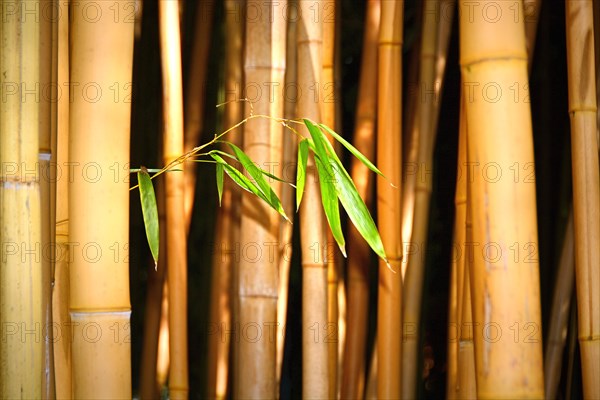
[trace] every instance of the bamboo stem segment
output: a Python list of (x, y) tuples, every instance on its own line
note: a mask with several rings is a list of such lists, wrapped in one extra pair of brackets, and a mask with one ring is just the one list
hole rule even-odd
[[(329, 382), (328, 347), (324, 336), (328, 333), (327, 328), (328, 317), (327, 266), (325, 254), (327, 250), (327, 241), (325, 217), (321, 204), (320, 190), (314, 158), (311, 154), (308, 160), (305, 191), (299, 212), (301, 239), (302, 277), (302, 367), (302, 393), (305, 398), (329, 398)], [(297, 27), (298, 86), (303, 94), (298, 98), (297, 116), (315, 121), (321, 121), (320, 90), (322, 86), (322, 51), (324, 2), (320, 0), (314, 1), (299, 1), (300, 18)], [(309, 137), (308, 131), (302, 126), (302, 135)]]
[[(42, 302), (41, 223), (40, 188), (38, 164), (39, 122), (39, 89), (35, 90), (40, 81), (40, 45), (39, 8), (34, 14), (22, 20), (18, 14), (4, 14), (0, 23), (2, 39), (0, 50), (1, 83), (3, 88), (13, 87), (12, 94), (3, 99), (0, 109), (0, 161), (2, 168), (0, 179), (0, 239), (2, 247), (2, 257), (0, 261), (0, 323), (3, 328), (3, 339), (0, 345), (0, 398), (40, 398), (42, 394)], [(19, 1), (13, 6), (25, 8), (25, 2)]]
[[(129, 222), (129, 155), (130, 105), (122, 99), (107, 94), (115, 83), (125, 90), (132, 77), (134, 23), (122, 19), (114, 20), (110, 3), (86, 1), (80, 5), (98, 8), (99, 20), (92, 20), (80, 13), (74, 13), (72, 20), (70, 77), (73, 99), (70, 105), (69, 160), (71, 166), (69, 188), (70, 294), (70, 312), (72, 324), (73, 398), (131, 398), (131, 352), (128, 338), (130, 314), (128, 256)], [(84, 84), (92, 85), (95, 90), (81, 90)]]
[[(348, 300), (347, 331), (342, 369), (341, 398), (362, 398), (365, 389), (366, 369), (365, 361), (368, 317), (369, 283), (370, 249), (352, 223), (348, 228), (347, 296)], [(381, 2), (377, 0), (368, 0), (365, 19), (365, 29), (361, 67), (354, 142), (358, 150), (369, 159), (373, 159), (375, 154), (375, 126), (377, 95), (377, 46), (381, 9)], [(373, 205), (373, 188), (374, 180), (366, 165), (353, 158), (351, 166), (351, 175), (359, 193), (369, 208)]]
[(571, 132), (575, 243), (575, 262), (579, 334), (584, 392), (586, 398), (600, 398), (600, 309), (600, 228), (600, 185), (597, 130), (597, 104), (596, 100), (593, 19), (593, 6), (591, 0), (573, 0), (566, 3), (567, 46), (569, 93), (569, 110), (571, 122)]
[(377, 393), (379, 398), (401, 398), (401, 390), (402, 305), (402, 276), (401, 272), (402, 252), (402, 214), (400, 185), (402, 181), (401, 161), (402, 157), (402, 54), (404, 1), (382, 1), (381, 16), (381, 23), (378, 48), (379, 65), (378, 84), (378, 108), (377, 161), (380, 169), (387, 176), (388, 180), (377, 176), (377, 192), (378, 224), (382, 241), (391, 266), (387, 266), (381, 259), (379, 265), (378, 321), (377, 337), (378, 369)]
[[(513, 3), (484, 1), (475, 5), (467, 1), (460, 1), (460, 59), (465, 97), (468, 132), (468, 160), (472, 168), (479, 167), (472, 175), (471, 205), (473, 241), (479, 245), (475, 248), (473, 269), (468, 273), (472, 291), (473, 322), (477, 328), (474, 334), (478, 398), (543, 398), (543, 380), (538, 249), (535, 186), (520, 174), (517, 180), (493, 173), (516, 165), (520, 168), (531, 168), (534, 164), (530, 109), (524, 98), (528, 86), (524, 18), (514, 18)], [(480, 8), (492, 5), (498, 8), (498, 20), (491, 20)], [(508, 95), (510, 87), (519, 87), (518, 99)], [(522, 14), (522, 2), (518, 2), (516, 11)]]
[[(169, 346), (170, 358), (169, 391), (171, 399), (184, 399), (188, 397), (189, 386), (188, 377), (187, 316), (187, 253), (184, 202), (184, 176), (180, 173), (170, 173), (165, 176), (166, 211), (167, 221), (167, 277), (169, 288)], [(183, 126), (183, 106), (179, 12), (178, 1), (159, 0), (159, 24), (163, 89), (163, 163), (166, 165), (182, 154), (184, 149)]]

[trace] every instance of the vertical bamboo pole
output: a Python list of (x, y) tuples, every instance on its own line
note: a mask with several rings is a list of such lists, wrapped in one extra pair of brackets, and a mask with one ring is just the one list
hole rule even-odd
[[(473, 321), (479, 328), (474, 332), (478, 398), (543, 398), (543, 381), (537, 233), (535, 186), (520, 177), (517, 182), (511, 177), (495, 175), (491, 168), (507, 168), (516, 164), (521, 168), (534, 162), (530, 110), (523, 97), (527, 88), (527, 59), (523, 18), (514, 18), (513, 3), (478, 2), (474, 10), (471, 2), (460, 1), (460, 58), (466, 104), (468, 135), (468, 159), (472, 166), (480, 166), (473, 175), (472, 197), (469, 201), (472, 206), (473, 239), (480, 247), (475, 248), (474, 265), (469, 274), (472, 290)], [(498, 7), (498, 18), (494, 20), (480, 10), (485, 7)], [(510, 87), (519, 87), (517, 99), (509, 95)], [(522, 2), (518, 2), (516, 11), (522, 15)]]
[[(277, 326), (276, 371), (278, 386), (281, 380), (281, 376), (285, 341), (284, 341), (287, 318), (287, 310), (289, 295), (289, 277), (292, 252), (292, 246), (293, 224), (280, 224), (279, 241), (279, 288), (277, 312)], [(288, 0), (287, 16), (286, 57), (284, 116), (288, 120), (296, 117), (297, 73), (297, 52), (295, 51), (297, 38), (298, 5), (297, 0)], [(283, 141), (283, 178), (289, 180), (294, 178), (289, 172), (297, 161), (297, 135), (284, 134)], [(281, 185), (281, 200), (284, 210), (293, 223), (295, 211), (295, 191), (290, 185)]]
[[(324, 0), (322, 13), (323, 25), (322, 60), (322, 71), (320, 88), (323, 92), (321, 106), (321, 122), (333, 129), (336, 127), (336, 113), (335, 92), (336, 85), (334, 71), (335, 58), (336, 20), (336, 0)], [(339, 335), (338, 316), (338, 285), (339, 253), (331, 230), (327, 230), (327, 244), (325, 254), (327, 266), (328, 292), (327, 296), (328, 308), (328, 321), (326, 333), (335, 339), (327, 341), (328, 353), (329, 399), (337, 398), (338, 354)], [(333, 139), (328, 139), (335, 145)]]
[[(57, 20), (44, 15), (39, 19), (40, 47), (40, 79), (39, 84), (42, 89), (39, 105), (39, 160), (41, 211), (41, 248), (46, 250), (54, 247), (55, 227), (56, 181), (51, 178), (51, 165), (56, 165), (56, 147), (51, 147), (56, 141), (56, 101), (48, 91), (52, 84), (56, 84), (57, 64)], [(54, 261), (54, 256), (47, 251), (41, 256), (42, 268), (42, 287), (43, 327), (52, 327), (52, 285)], [(54, 399), (56, 395), (55, 387), (53, 341), (49, 335), (49, 340), (42, 340), (43, 354), (42, 399)], [(52, 0), (44, 0), (39, 4), (40, 10), (53, 9)]]
[[(305, 191), (300, 210), (301, 253), (303, 274), (302, 281), (302, 333), (303, 396), (307, 398), (327, 398), (329, 394), (329, 381), (328, 348), (323, 336), (327, 322), (327, 265), (325, 260), (326, 244), (326, 226), (324, 213), (321, 206), (320, 191), (314, 159), (311, 155), (308, 161)], [(322, 60), (323, 17), (324, 3), (320, 0), (313, 1), (299, 1), (300, 18), (297, 28), (298, 86), (302, 92), (298, 100), (297, 117), (309, 118), (315, 121), (321, 121), (320, 99)], [(306, 129), (302, 128), (302, 135), (308, 136)]]
[[(239, 280), (237, 289), (239, 298), (239, 343), (237, 361), (235, 396), (241, 398), (275, 398), (277, 393), (276, 382), (276, 345), (274, 336), (277, 317), (278, 275), (279, 258), (277, 253), (280, 217), (258, 198), (245, 193), (242, 197), (240, 243), (242, 249), (239, 266)], [(254, 103), (246, 105), (246, 113), (250, 114), (253, 109), (256, 113), (277, 116), (283, 115), (283, 93), (281, 89), (284, 85), (286, 30), (284, 10), (286, 2), (268, 2), (249, 0), (246, 5), (247, 15), (246, 26), (244, 78), (247, 98)], [(281, 172), (283, 126), (270, 119), (252, 119), (244, 127), (244, 150), (258, 166), (279, 176)], [(276, 193), (280, 193), (280, 185), (274, 181), (270, 181)]]
[[(189, 389), (187, 342), (187, 268), (186, 231), (184, 205), (184, 176), (180, 173), (168, 173), (165, 177), (166, 211), (167, 221), (167, 277), (169, 288), (169, 346), (170, 358), (169, 391), (171, 399), (180, 399), (187, 398)], [(164, 123), (163, 140), (163, 163), (166, 165), (184, 153), (183, 136), (183, 108), (179, 10), (177, 1), (159, 0), (159, 24), (162, 74), (163, 80), (163, 119)]]
[[(55, 177), (56, 181), (55, 238), (56, 243), (54, 257), (55, 261), (54, 270), (54, 286), (52, 295), (53, 321), (60, 329), (60, 339), (54, 343), (54, 359), (56, 399), (72, 399), (71, 344), (71, 329), (63, 329), (70, 326), (69, 305), (69, 250), (68, 215), (69, 205), (68, 184), (69, 180), (67, 167), (68, 163), (69, 143), (69, 96), (62, 95), (56, 100), (56, 135), (53, 139), (52, 147), (56, 155)], [(69, 18), (59, 18), (57, 24), (57, 69), (56, 82), (59, 87), (64, 88), (69, 82)], [(56, 0), (54, 4), (63, 16), (67, 15), (69, 3)]]
[(575, 258), (579, 334), (584, 392), (585, 398), (600, 398), (600, 309), (600, 222), (600, 186), (597, 129), (597, 110), (594, 61), (593, 8), (591, 0), (574, 0), (566, 2), (567, 46), (569, 93), (569, 112), (571, 117), (573, 193), (574, 202)]
[[(190, 152), (199, 143), (203, 127), (203, 118), (205, 98), (205, 86), (208, 63), (214, 12), (214, 0), (202, 0), (197, 3), (195, 29), (189, 71), (189, 81), (185, 100), (184, 145), (184, 152)], [(184, 171), (184, 200), (186, 227), (186, 232), (189, 232), (193, 208), (196, 183), (196, 166), (189, 166)]]
[(401, 355), (402, 333), (402, 277), (401, 272), (402, 250), (401, 228), (402, 224), (401, 191), (398, 185), (402, 182), (401, 160), (402, 156), (402, 123), (401, 119), (402, 109), (402, 63), (403, 17), (404, 1), (382, 1), (380, 34), (378, 48), (379, 65), (378, 82), (378, 120), (377, 143), (377, 161), (381, 170), (386, 175), (388, 180), (377, 177), (378, 223), (382, 239), (390, 265), (386, 266), (383, 261), (379, 260), (378, 329), (377, 337), (378, 345), (378, 398), (401, 398), (401, 372), (402, 360)]
[[(130, 343), (126, 340), (131, 312), (129, 296), (129, 275), (126, 252), (128, 240), (129, 201), (128, 178), (130, 107), (121, 96), (115, 99), (109, 88), (116, 84), (122, 91), (131, 80), (133, 53), (134, 23), (121, 19), (114, 19), (111, 3), (81, 2), (82, 7), (93, 7), (98, 10), (99, 19), (89, 19), (85, 13), (74, 12), (72, 20), (70, 85), (73, 95), (70, 114), (69, 152), (70, 172), (69, 198), (70, 282), (70, 316), (74, 327), (72, 347), (73, 398), (131, 398)], [(96, 90), (82, 90), (85, 84), (92, 85)]]
[(27, 5), (20, 1), (12, 4), (16, 12), (10, 13), (4, 8), (1, 29), (0, 66), (3, 72), (0, 80), (5, 92), (10, 88), (10, 97), (6, 93), (0, 108), (0, 162), (2, 166), (0, 194), (0, 236), (2, 252), (0, 263), (0, 322), (3, 328), (3, 340), (0, 346), (0, 397), (5, 398), (40, 398), (42, 394), (42, 340), (41, 336), (42, 316), (42, 285), (40, 191), (38, 163), (39, 123), (39, 107), (40, 53), (39, 7), (35, 12), (21, 16), (22, 9)]
[(563, 356), (567, 335), (567, 328), (575, 276), (575, 270), (573, 220), (573, 213), (571, 209), (569, 215), (564, 237), (553, 296), (550, 316), (551, 314), (544, 358), (545, 391), (546, 399), (556, 399), (561, 375), (561, 370), (563, 362)]
[(429, 223), (429, 206), (431, 194), (431, 185), (433, 165), (433, 152), (435, 143), (437, 115), (433, 115), (436, 109), (435, 105), (439, 91), (436, 87), (436, 52), (439, 28), (442, 20), (440, 16), (440, 4), (438, 0), (425, 0), (423, 4), (423, 19), (421, 40), (418, 97), (418, 107), (417, 169), (419, 173), (415, 180), (414, 205), (414, 213), (410, 243), (419, 250), (407, 253), (407, 267), (405, 275), (403, 298), (404, 313), (403, 318), (404, 326), (411, 333), (405, 335), (403, 343), (402, 398), (414, 398), (416, 394), (417, 367), (419, 356), (419, 330), (425, 262), (426, 244)]
[[(223, 330), (231, 326), (232, 302), (232, 274), (237, 265), (239, 254), (230, 252), (239, 243), (240, 233), (240, 204), (241, 194), (238, 187), (230, 180), (225, 180), (224, 185), (221, 206), (218, 211), (218, 221), (215, 235), (217, 244), (213, 259), (211, 306), (210, 326), (215, 327), (215, 334), (209, 336), (208, 397), (222, 399), (226, 397), (230, 367), (229, 362), (229, 356), (231, 344), (228, 340), (223, 340)], [(225, 93), (238, 96), (243, 85), (242, 67), (243, 63), (244, 19), (239, 19), (245, 2), (238, 0), (228, 0), (224, 2), (225, 12)], [(229, 98), (224, 98), (229, 102), (224, 105), (223, 129), (228, 129), (243, 119), (243, 103)], [(238, 146), (242, 147), (242, 136), (238, 129), (228, 133), (227, 139)]]
[[(368, 320), (370, 250), (368, 245), (351, 223), (348, 227), (347, 295), (348, 301), (347, 328), (341, 386), (341, 398), (362, 398), (365, 388), (366, 360), (366, 345)], [(358, 102), (356, 113), (356, 125), (353, 142), (357, 149), (369, 159), (374, 159), (375, 151), (375, 124), (377, 100), (377, 46), (381, 9), (381, 0), (369, 0), (367, 4), (359, 86)], [(373, 206), (373, 178), (367, 167), (360, 161), (353, 159), (351, 166), (351, 175), (359, 193), (369, 208)]]

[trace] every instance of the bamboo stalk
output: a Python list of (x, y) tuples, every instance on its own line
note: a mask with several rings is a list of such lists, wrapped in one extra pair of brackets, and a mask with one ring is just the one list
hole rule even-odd
[[(339, 315), (338, 293), (339, 265), (339, 253), (331, 230), (327, 230), (327, 242), (325, 258), (327, 265), (328, 292), (327, 296), (328, 308), (328, 321), (326, 332), (336, 339), (327, 341), (328, 353), (329, 399), (337, 398), (338, 389), (338, 361), (339, 329), (338, 321)], [(336, 84), (334, 72), (335, 59), (336, 17), (336, 0), (323, 0), (322, 72), (320, 87), (323, 92), (321, 107), (322, 123), (335, 129), (336, 125), (336, 105), (335, 98)], [(329, 137), (330, 142), (335, 146), (333, 139)]]
[[(327, 398), (329, 394), (329, 376), (328, 349), (324, 337), (328, 319), (327, 265), (325, 257), (327, 246), (325, 217), (321, 204), (320, 191), (314, 157), (310, 155), (308, 161), (305, 191), (300, 208), (301, 255), (302, 261), (302, 353), (302, 393), (305, 398)], [(315, 18), (315, 10), (322, 16), (324, 1), (317, 0), (313, 2), (299, 1), (300, 18), (297, 27), (298, 86), (302, 94), (298, 99), (297, 116), (317, 121), (321, 121), (320, 98), (319, 94), (314, 87), (321, 88), (323, 21), (322, 17)], [(308, 131), (302, 126), (302, 135), (309, 137)]]
[(575, 266), (578, 312), (579, 340), (581, 355), (584, 394), (585, 398), (600, 398), (600, 320), (600, 282), (600, 185), (597, 130), (597, 110), (594, 59), (593, 12), (592, 0), (566, 1), (567, 46), (569, 93), (569, 110), (571, 122), (572, 161), (575, 241)]
[[(157, 379), (157, 365), (162, 303), (164, 295), (163, 290), (165, 279), (166, 264), (165, 259), (166, 249), (165, 242), (166, 237), (164, 228), (159, 231), (159, 253), (160, 255), (156, 269), (153, 263), (148, 263), (147, 273), (148, 275), (144, 322), (144, 332), (142, 348), (142, 357), (140, 369), (140, 399), (154, 399), (160, 397), (159, 385)], [(155, 189), (159, 222), (159, 227), (166, 227), (164, 182), (158, 179), (155, 183)]]
[[(131, 309), (129, 297), (129, 274), (127, 260), (129, 208), (128, 172), (129, 151), (130, 104), (107, 94), (111, 85), (117, 84), (121, 88), (131, 81), (133, 54), (134, 25), (112, 17), (111, 3), (85, 2), (81, 5), (97, 7), (102, 18), (93, 20), (80, 13), (74, 13), (71, 28), (70, 66), (71, 88), (74, 94), (70, 107), (69, 160), (74, 169), (70, 171), (69, 204), (70, 278), (70, 315), (73, 325), (72, 360), (73, 398), (131, 398), (131, 345), (127, 339)], [(94, 98), (94, 91), (77, 90), (79, 82), (92, 83), (98, 89)], [(100, 95), (100, 90), (105, 91), (105, 95)]]
[(567, 327), (575, 276), (574, 253), (573, 212), (570, 210), (567, 225), (565, 233), (552, 301), (551, 316), (549, 325), (544, 358), (545, 391), (546, 399), (554, 399), (558, 397), (558, 388), (560, 380), (563, 360), (563, 356), (567, 335)]
[[(165, 176), (166, 209), (167, 223), (167, 276), (169, 287), (169, 350), (170, 356), (169, 389), (170, 398), (175, 399), (187, 398), (189, 389), (187, 342), (187, 272), (186, 231), (184, 205), (184, 176), (179, 173), (170, 173)], [(159, 25), (163, 87), (163, 164), (167, 165), (182, 154), (184, 150), (183, 125), (183, 102), (181, 68), (180, 31), (178, 1), (159, 0)]]
[[(72, 399), (71, 344), (71, 330), (62, 328), (70, 326), (69, 305), (69, 247), (68, 212), (69, 208), (68, 181), (66, 174), (68, 162), (69, 144), (69, 96), (62, 96), (54, 103), (56, 111), (56, 136), (52, 137), (52, 148), (56, 158), (56, 194), (55, 217), (56, 223), (54, 235), (56, 244), (54, 256), (55, 262), (54, 266), (52, 300), (52, 318), (57, 327), (61, 327), (61, 340), (57, 340), (53, 345), (56, 399)], [(61, 85), (69, 82), (69, 27), (68, 18), (59, 18), (57, 24), (56, 54), (57, 60), (57, 67), (56, 82)], [(68, 8), (68, 2), (55, 1), (56, 5), (60, 11), (60, 15), (66, 15)]]
[(423, 20), (421, 40), (418, 107), (417, 169), (420, 175), (415, 179), (414, 198), (414, 212), (410, 244), (418, 247), (417, 251), (408, 252), (403, 296), (404, 326), (410, 328), (411, 334), (404, 337), (403, 348), (403, 357), (402, 398), (414, 398), (416, 394), (417, 369), (412, 366), (418, 365), (419, 351), (419, 332), (421, 307), (429, 213), (429, 206), (431, 194), (431, 175), (433, 168), (433, 152), (435, 143), (437, 115), (433, 113), (438, 109), (434, 105), (438, 100), (439, 89), (436, 90), (436, 52), (439, 28), (440, 22), (446, 19), (440, 18), (440, 5), (438, 0), (423, 1)]
[[(3, 328), (4, 336), (0, 351), (0, 397), (5, 398), (40, 398), (42, 394), (42, 352), (41, 327), (43, 323), (42, 304), (41, 222), (39, 172), (38, 167), (39, 119), (39, 88), (28, 98), (25, 89), (31, 92), (40, 81), (40, 45), (39, 8), (34, 15), (22, 20), (18, 14), (4, 13), (1, 25), (2, 43), (0, 50), (0, 66), (3, 72), (0, 80), (3, 88), (14, 87), (11, 96), (4, 99), (0, 108), (0, 162), (2, 166), (0, 194), (0, 237), (3, 254), (0, 264), (0, 322)], [(24, 2), (17, 2), (14, 7), (25, 7)]]
[[(51, 178), (51, 166), (56, 164), (56, 143), (56, 101), (52, 101), (51, 95), (41, 95), (39, 106), (39, 168), (41, 176), (40, 184), (42, 248), (52, 248), (55, 242), (56, 214), (56, 181)], [(40, 88), (47, 88), (52, 84), (56, 84), (58, 52), (57, 21), (43, 16), (39, 21), (40, 43)], [(54, 265), (54, 257), (50, 253), (41, 256), (42, 266), (42, 289), (43, 327), (52, 327), (52, 285)], [(52, 399), (56, 397), (55, 385), (53, 340), (43, 340), (43, 364), (42, 387), (42, 399)], [(40, 4), (41, 9), (46, 9), (53, 6), (52, 0), (43, 0)]]
[[(280, 387), (285, 342), (283, 339), (285, 335), (289, 294), (289, 277), (292, 252), (292, 246), (293, 224), (280, 224), (279, 241), (279, 287), (277, 311), (277, 337), (276, 360), (276, 375), (278, 386)], [(285, 88), (284, 115), (285, 119), (292, 119), (296, 117), (296, 102), (294, 90), (297, 83), (297, 54), (295, 50), (297, 38), (298, 5), (297, 0), (288, 0), (287, 19)], [(283, 138), (283, 179), (293, 179), (289, 172), (291, 167), (297, 164), (297, 136), (286, 133)], [(281, 185), (281, 200), (284, 211), (293, 223), (295, 212), (295, 191), (290, 185)]]
[[(365, 364), (368, 317), (370, 248), (352, 224), (348, 226), (347, 296), (348, 300), (347, 331), (344, 354), (344, 361), (342, 365), (341, 398), (362, 398), (365, 390), (366, 368)], [(357, 149), (369, 159), (373, 159), (375, 154), (375, 126), (377, 94), (377, 46), (381, 8), (381, 2), (377, 0), (368, 0), (364, 34), (355, 129), (353, 142)], [(353, 158), (351, 166), (351, 176), (361, 197), (365, 202), (368, 208), (372, 210), (373, 200), (373, 178), (367, 166)]]
[[(209, 336), (208, 397), (220, 399), (226, 398), (229, 374), (229, 356), (231, 343), (223, 338), (223, 331), (226, 327), (231, 326), (232, 302), (232, 275), (240, 253), (235, 256), (228, 251), (234, 249), (240, 238), (240, 206), (241, 194), (238, 186), (228, 179), (224, 184), (221, 205), (218, 211), (218, 221), (216, 231), (217, 250), (213, 258), (211, 314), (211, 326), (215, 327), (215, 334)], [(237, 0), (228, 0), (224, 2), (226, 31), (225, 42), (225, 92), (238, 94), (243, 81), (242, 69), (243, 59), (244, 22), (238, 19), (244, 2)], [(228, 129), (243, 119), (243, 106), (241, 102), (225, 98), (229, 102), (224, 105), (223, 129)], [(242, 148), (242, 133), (235, 130), (228, 134), (228, 140)]]
[[(203, 118), (205, 98), (206, 74), (207, 73), (214, 11), (214, 0), (202, 0), (197, 3), (195, 27), (188, 82), (184, 109), (184, 152), (189, 152), (199, 144), (204, 122)], [(186, 232), (189, 232), (193, 208), (196, 183), (196, 166), (190, 166), (184, 170), (184, 210), (186, 225)]]
[[(235, 387), (235, 398), (275, 398), (277, 393), (276, 382), (276, 344), (273, 336), (277, 319), (278, 273), (279, 258), (277, 253), (279, 233), (280, 216), (259, 199), (244, 192), (242, 196), (240, 246), (244, 249), (258, 248), (257, 254), (243, 249), (239, 264), (239, 280), (237, 288), (239, 299), (239, 317), (240, 335)], [(248, 83), (246, 96), (254, 103), (247, 103), (246, 114), (256, 113), (277, 116), (283, 115), (283, 93), (280, 89), (284, 85), (286, 30), (284, 10), (285, 2), (268, 2), (249, 0), (246, 8), (249, 12), (260, 10), (262, 17), (246, 19), (244, 81)], [(283, 126), (270, 119), (253, 119), (244, 125), (244, 150), (258, 166), (280, 177), (281, 171)], [(251, 82), (256, 87), (265, 88), (272, 84), (268, 92), (250, 92)], [(269, 181), (276, 193), (280, 193), (280, 182)], [(253, 327), (258, 326), (262, 334), (254, 338)]]
[(402, 334), (402, 278), (401, 273), (402, 251), (402, 237), (401, 232), (402, 220), (401, 191), (399, 187), (395, 187), (390, 184), (399, 185), (402, 181), (402, 123), (401, 119), (402, 107), (402, 81), (403, 1), (383, 1), (381, 11), (381, 23), (378, 48), (379, 65), (378, 82), (378, 120), (377, 143), (377, 161), (382, 172), (386, 175), (388, 180), (377, 177), (377, 188), (378, 225), (390, 265), (386, 266), (383, 261), (379, 261), (378, 326), (378, 382), (378, 398), (401, 398), (401, 374), (402, 360), (401, 356)]
[[(478, 398), (543, 398), (543, 381), (539, 284), (539, 268), (537, 256), (537, 231), (535, 186), (526, 181), (499, 177), (485, 167), (507, 168), (512, 165), (534, 165), (530, 109), (524, 98), (505, 95), (499, 96), (488, 90), (482, 90), (482, 86), (488, 84), (507, 93), (512, 84), (519, 88), (519, 96), (524, 95), (528, 85), (525, 31), (522, 18), (515, 19), (510, 8), (515, 6), (504, 2), (493, 3), (502, 15), (496, 21), (479, 12), (468, 15), (470, 4), (463, 0), (460, 4), (460, 58), (466, 101), (469, 164), (482, 166), (473, 174), (472, 201), (473, 241), (482, 246), (475, 249), (474, 263), (469, 275), (472, 288), (471, 297), (474, 323), (481, 327), (474, 333)], [(522, 13), (522, 2), (518, 2), (516, 11)]]

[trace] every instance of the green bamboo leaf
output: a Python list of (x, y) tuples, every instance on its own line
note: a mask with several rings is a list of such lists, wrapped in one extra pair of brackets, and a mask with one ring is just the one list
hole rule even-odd
[(348, 214), (350, 219), (359, 232), (376, 254), (388, 263), (382, 241), (375, 223), (370, 214), (367, 207), (362, 199), (349, 175), (340, 162), (335, 159), (335, 167), (332, 168), (335, 179), (333, 181), (341, 203)]
[(159, 222), (155, 194), (151, 179), (146, 169), (143, 166), (137, 173), (139, 188), (141, 204), (147, 239), (155, 264), (155, 270), (157, 267), (159, 252)]
[(252, 160), (238, 147), (231, 143), (227, 143), (232, 149), (244, 168), (252, 177), (256, 183), (256, 185), (265, 196), (265, 197), (269, 199), (268, 203), (273, 205), (276, 210), (284, 215), (283, 208), (279, 199), (266, 180), (263, 175), (260, 168), (256, 166)]
[(357, 149), (355, 147), (334, 131), (325, 125), (323, 124), (319, 124), (320, 127), (324, 129), (330, 134), (347, 149), (366, 166), (372, 171), (378, 174), (383, 177), (385, 177), (381, 171), (366, 157)]
[(332, 176), (327, 174), (326, 170), (320, 158), (315, 157), (315, 160), (319, 177), (321, 192), (321, 198), (324, 211), (334, 238), (338, 245), (342, 253), (346, 258), (345, 241), (342, 230), (339, 209), (338, 197), (333, 183)]
[(224, 168), (222, 164), (217, 162), (216, 167), (216, 177), (218, 193), (219, 201), (219, 205), (221, 206), (223, 190), (224, 178)]
[[(287, 184), (295, 188), (296, 187), (293, 183), (280, 178), (257, 166), (255, 166), (262, 174), (270, 178), (279, 182)], [(230, 158), (237, 161), (239, 160), (234, 156), (229, 153), (219, 150), (211, 150), (208, 154), (214, 153)], [(227, 142), (222, 142), (225, 143), (229, 143)]]
[(223, 165), (225, 173), (239, 186), (243, 189), (257, 196), (268, 204), (272, 208), (285, 218), (288, 222), (290, 221), (282, 207), (280, 202), (275, 202), (272, 198), (268, 198), (260, 189), (258, 186), (237, 169), (230, 165), (221, 157), (217, 154), (211, 153), (210, 156), (219, 164)]
[(298, 211), (301, 202), (305, 187), (307, 163), (308, 159), (309, 142), (307, 139), (303, 139), (303, 140), (299, 142), (298, 151), (297, 169), (296, 184), (296, 211)]
[[(330, 162), (324, 162), (329, 159), (326, 148), (326, 144), (323, 142), (328, 142), (322, 131), (311, 120), (304, 119), (303, 121), (307, 127), (312, 138), (314, 147), (312, 148), (316, 155), (320, 157), (323, 162), (324, 160), (323, 166), (330, 177), (334, 175), (331, 170)], [(337, 157), (335, 154), (334, 152), (334, 156)]]

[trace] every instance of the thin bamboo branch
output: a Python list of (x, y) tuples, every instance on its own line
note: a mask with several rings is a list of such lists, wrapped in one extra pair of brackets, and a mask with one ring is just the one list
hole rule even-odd
[(574, 212), (575, 248), (575, 266), (578, 312), (579, 340), (581, 355), (584, 394), (585, 398), (600, 398), (600, 309), (600, 271), (600, 184), (597, 127), (597, 106), (595, 82), (593, 21), (592, 0), (566, 1), (567, 49), (569, 92), (569, 110), (571, 122), (571, 133)]
[[(365, 363), (368, 317), (370, 249), (353, 225), (348, 226), (348, 278), (347, 287), (348, 306), (347, 333), (342, 367), (341, 398), (361, 399), (365, 390), (366, 368)], [(359, 151), (369, 159), (373, 159), (375, 155), (375, 126), (377, 94), (377, 46), (381, 9), (381, 2), (377, 0), (368, 0), (366, 13), (358, 99), (356, 114), (356, 125), (353, 142)], [(373, 188), (374, 180), (366, 165), (353, 158), (351, 166), (351, 176), (361, 197), (371, 210), (373, 205)]]
[(401, 191), (399, 186), (402, 181), (402, 95), (402, 54), (404, 1), (383, 1), (381, 11), (381, 23), (378, 48), (379, 65), (378, 84), (378, 108), (377, 161), (380, 168), (389, 180), (377, 177), (377, 194), (378, 224), (382, 239), (390, 265), (386, 266), (383, 261), (379, 261), (378, 324), (378, 387), (377, 392), (379, 398), (401, 398), (402, 296), (402, 278), (401, 273), (402, 251), (402, 237), (401, 230), (402, 222)]
[[(189, 390), (187, 336), (187, 272), (186, 231), (184, 205), (184, 176), (179, 172), (165, 175), (166, 212), (167, 222), (167, 276), (169, 287), (169, 348), (170, 358), (169, 389), (170, 399), (187, 399)], [(184, 149), (183, 126), (183, 104), (181, 68), (180, 31), (178, 2), (166, 0), (159, 0), (159, 30), (163, 87), (163, 161), (166, 165), (181, 155)]]

